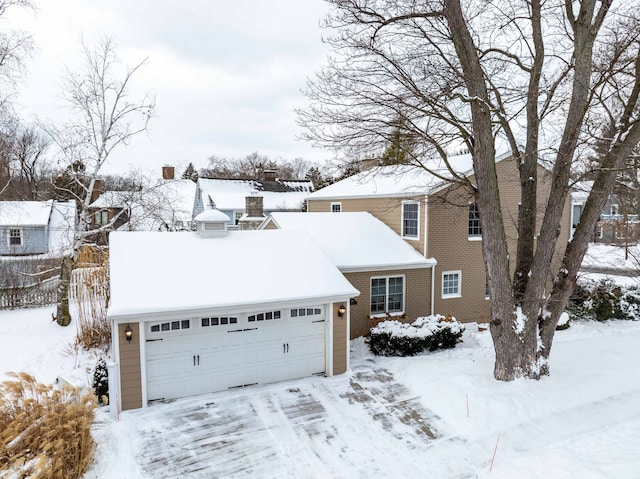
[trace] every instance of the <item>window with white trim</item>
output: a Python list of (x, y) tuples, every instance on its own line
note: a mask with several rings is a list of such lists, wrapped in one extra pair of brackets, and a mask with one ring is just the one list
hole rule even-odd
[(402, 237), (416, 239), (419, 237), (419, 220), (420, 206), (418, 201), (406, 201), (402, 203)]
[(469, 204), (468, 232), (468, 236), (471, 238), (479, 238), (482, 234), (482, 230), (479, 215), (478, 207), (476, 203)]
[(461, 296), (461, 271), (447, 271), (442, 273), (442, 298), (453, 298)]
[(405, 283), (404, 276), (394, 276), (392, 277), (375, 277), (371, 278), (370, 306), (370, 311), (371, 315), (401, 312), (404, 311), (404, 300), (405, 296), (404, 287)]
[(332, 202), (330, 206), (331, 209), (330, 210), (331, 212), (338, 213), (342, 211), (342, 203), (340, 202)]
[(22, 246), (22, 233), (21, 229), (17, 228), (11, 228), (8, 232), (8, 238), (9, 246)]

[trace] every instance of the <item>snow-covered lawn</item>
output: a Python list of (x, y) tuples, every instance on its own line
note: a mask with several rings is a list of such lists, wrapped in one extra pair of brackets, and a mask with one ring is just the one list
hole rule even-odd
[[(214, 404), (218, 405), (217, 428), (230, 424), (247, 425), (251, 441), (237, 452), (235, 473), (227, 470), (224, 477), (404, 477), (469, 478), (640, 478), (640, 322), (613, 321), (605, 323), (574, 323), (568, 330), (557, 333), (551, 360), (551, 376), (535, 381), (496, 382), (492, 377), (493, 353), (489, 332), (480, 332), (470, 324), (458, 348), (409, 358), (372, 358), (361, 340), (352, 341), (352, 372), (335, 378), (312, 378), (192, 398), (121, 414), (120, 422), (112, 421), (105, 410), (98, 413), (95, 434), (98, 444), (96, 463), (85, 477), (93, 479), (128, 478), (162, 479), (166, 475), (150, 465), (150, 456), (145, 450), (153, 444), (171, 443), (176, 434), (173, 428), (181, 409), (195, 411), (195, 425), (203, 424)], [(65, 355), (76, 327), (61, 328), (51, 321), (52, 307), (15, 311), (0, 311), (0, 372), (24, 370), (49, 383), (60, 375), (76, 381), (89, 382), (88, 368), (94, 365), (95, 357)], [(388, 371), (405, 392), (397, 401), (388, 398), (369, 404), (347, 400), (360, 371)], [(423, 440), (405, 430), (392, 416), (400, 404), (418, 404), (439, 437)], [(319, 405), (323, 415), (303, 421), (286, 412), (305, 397)], [(226, 437), (215, 437), (215, 427), (205, 438), (223, 443)], [(368, 392), (376, 394), (375, 384), (370, 382)], [(188, 451), (197, 461), (199, 449)], [(224, 409), (229, 409), (228, 421), (224, 422)], [(159, 447), (155, 457), (162, 456), (164, 449)], [(271, 452), (260, 457), (260, 450)], [(392, 429), (380, 426), (389, 423)]]

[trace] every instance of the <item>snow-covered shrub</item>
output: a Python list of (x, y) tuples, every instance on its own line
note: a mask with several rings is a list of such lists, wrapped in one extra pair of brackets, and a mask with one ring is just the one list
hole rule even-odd
[(100, 405), (107, 405), (109, 402), (109, 393), (108, 372), (106, 362), (103, 358), (100, 358), (97, 363), (93, 373), (93, 379), (92, 386), (97, 399)]
[(570, 298), (567, 309), (572, 319), (594, 319), (600, 321), (611, 319), (619, 319), (640, 320), (640, 288), (636, 286), (622, 286), (617, 284), (610, 279), (605, 279), (598, 281), (580, 279), (577, 284), (574, 292)]
[(623, 319), (623, 313), (620, 307), (620, 300), (622, 296), (622, 292), (621, 288), (610, 280), (605, 279), (600, 282), (592, 293), (590, 298), (592, 306), (592, 311), (595, 319), (599, 321), (604, 321), (613, 318)]
[(427, 350), (432, 351), (439, 349), (453, 348), (459, 342), (465, 327), (451, 316), (433, 315), (435, 316), (420, 317), (410, 324), (392, 320), (384, 321), (371, 329), (367, 342), (372, 354), (386, 356), (413, 356)]

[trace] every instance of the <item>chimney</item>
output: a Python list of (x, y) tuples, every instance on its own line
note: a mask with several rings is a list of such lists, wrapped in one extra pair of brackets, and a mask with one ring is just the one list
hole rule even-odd
[(252, 195), (246, 197), (246, 203), (245, 214), (240, 218), (239, 223), (241, 230), (256, 230), (264, 220), (263, 207), (263, 197), (258, 194), (258, 192), (252, 192)]
[(263, 172), (263, 177), (265, 181), (276, 181), (276, 169), (265, 169)]
[(162, 167), (162, 178), (165, 180), (173, 180), (175, 175), (174, 172), (174, 168), (175, 167), (166, 165)]
[(246, 216), (253, 218), (264, 218), (263, 211), (263, 197), (258, 195), (257, 192), (252, 192), (251, 195), (246, 197)]
[(101, 188), (101, 180), (99, 179), (95, 179), (93, 189), (91, 193), (91, 197), (90, 202), (92, 203), (96, 201), (102, 193)]

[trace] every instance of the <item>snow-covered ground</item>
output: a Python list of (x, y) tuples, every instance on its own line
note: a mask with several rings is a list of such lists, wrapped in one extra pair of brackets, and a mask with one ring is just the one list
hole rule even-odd
[[(149, 448), (176, 438), (175, 424), (181, 409), (194, 411), (200, 423), (216, 403), (219, 411), (230, 410), (229, 421), (218, 421), (203, 439), (193, 437), (195, 445), (207, 440), (229, 445), (225, 439), (237, 440), (234, 459), (237, 469), (202, 477), (306, 477), (329, 478), (400, 477), (475, 478), (618, 478), (640, 478), (640, 322), (611, 321), (603, 323), (575, 321), (567, 331), (558, 331), (551, 356), (551, 375), (539, 381), (520, 380), (508, 383), (494, 381), (492, 374), (494, 355), (489, 331), (479, 332), (474, 325), (469, 325), (458, 348), (407, 358), (379, 358), (371, 356), (361, 339), (352, 342), (352, 372), (333, 378), (316, 377), (197, 397), (123, 413), (118, 421), (112, 420), (104, 407), (98, 414), (94, 433), (98, 444), (95, 463), (85, 479), (162, 479), (169, 476), (160, 469), (149, 466)], [(51, 321), (53, 307), (0, 312), (0, 381), (5, 371), (27, 371), (43, 382), (53, 382), (58, 375), (77, 383), (88, 384), (96, 357), (84, 353), (77, 356), (70, 347), (76, 327), (61, 328)], [(347, 401), (360, 370), (388, 371), (405, 392), (395, 403), (388, 398), (368, 406), (358, 400)], [(402, 404), (414, 404), (423, 409), (438, 438), (422, 441), (404, 431), (401, 420), (389, 431), (384, 416)], [(306, 422), (285, 417), (296, 401), (315, 400), (323, 414)], [(230, 436), (212, 437), (227, 425), (233, 432)], [(610, 251), (596, 253), (601, 259), (617, 257)], [(239, 436), (238, 429), (246, 426), (251, 436)], [(249, 418), (249, 410), (257, 410), (257, 418)], [(194, 458), (203, 451), (193, 450)], [(368, 391), (375, 393), (375, 383)]]

